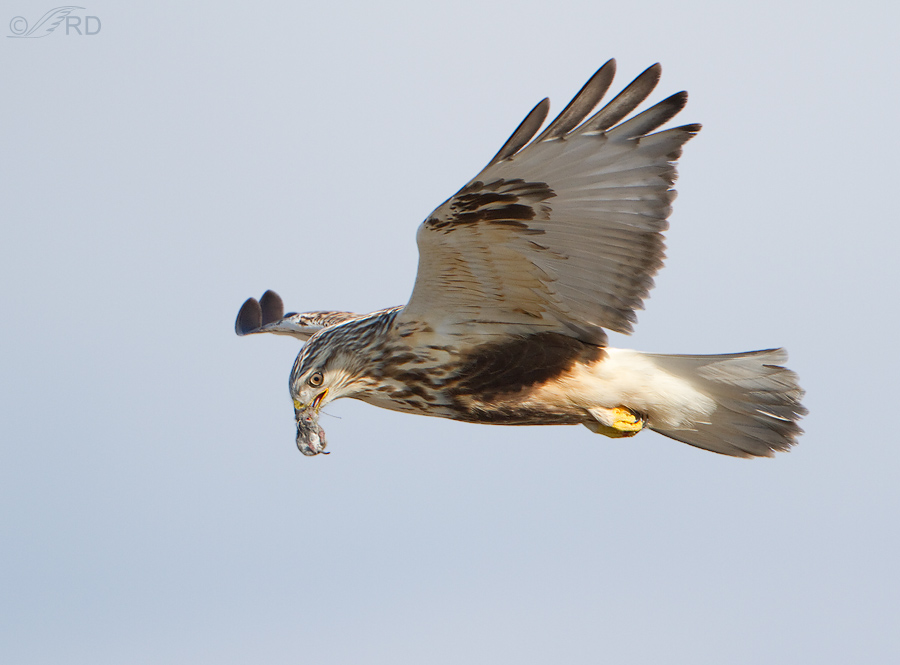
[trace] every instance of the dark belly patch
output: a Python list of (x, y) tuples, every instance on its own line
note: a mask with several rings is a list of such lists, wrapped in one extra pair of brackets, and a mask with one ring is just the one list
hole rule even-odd
[(480, 345), (461, 358), (461, 365), (447, 391), (450, 395), (476, 397), (483, 400), (489, 400), (502, 396), (510, 396), (557, 378), (568, 371), (577, 363), (591, 364), (605, 357), (604, 349), (558, 333), (540, 333), (519, 337), (507, 342)]
[(461, 358), (461, 364), (443, 391), (457, 413), (456, 417), (461, 420), (499, 424), (560, 424), (581, 422), (583, 414), (577, 411), (536, 403), (529, 398), (533, 390), (569, 372), (577, 364), (591, 364), (605, 357), (604, 349), (558, 333), (537, 333), (500, 343), (480, 345)]

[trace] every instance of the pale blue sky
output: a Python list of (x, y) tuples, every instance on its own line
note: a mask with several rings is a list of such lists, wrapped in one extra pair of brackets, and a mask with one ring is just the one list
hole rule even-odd
[[(900, 658), (898, 438), (892, 424), (898, 392), (896, 166), (900, 11), (885, 2), (823, 3), (395, 3), (308, 7), (303, 3), (88, 3), (78, 13), (101, 18), (99, 34), (7, 39), (13, 16), (34, 20), (56, 5), (28, 0), (0, 6), (0, 203), (2, 207), (0, 371), (0, 661), (7, 663), (430, 663), (768, 663), (896, 663)], [(653, 101), (685, 88), (692, 96), (680, 120), (705, 124), (685, 151), (668, 245), (670, 257), (631, 339), (614, 335), (613, 344), (655, 352), (717, 353), (785, 345), (807, 391), (806, 434), (794, 451), (771, 460), (735, 460), (700, 451), (648, 432), (629, 440), (606, 440), (581, 427), (501, 428), (395, 414), (346, 399), (328, 407), (329, 456), (308, 459), (295, 450), (287, 378), (299, 344), (288, 338), (233, 336), (233, 319), (242, 301), (273, 287), (291, 309), (372, 310), (405, 302), (414, 281), (416, 224), (484, 165), (535, 102), (548, 95), (558, 111), (609, 56), (619, 59), (618, 89), (652, 62), (663, 62), (663, 78)]]

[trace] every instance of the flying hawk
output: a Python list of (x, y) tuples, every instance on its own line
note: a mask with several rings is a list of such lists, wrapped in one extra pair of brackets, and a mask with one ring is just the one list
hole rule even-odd
[(548, 113), (549, 100), (540, 101), (481, 172), (429, 216), (418, 228), (419, 265), (415, 285), (408, 304), (366, 314), (339, 312), (284, 313), (281, 297), (271, 291), (244, 303), (235, 322), (238, 336), (264, 332), (290, 335), (306, 341), (289, 377), (297, 427), (296, 444), (305, 455), (322, 454), (327, 442), (318, 421), (321, 408), (339, 397), (352, 397), (383, 408), (476, 423), (515, 425), (583, 424), (591, 431), (613, 437), (633, 436), (644, 427), (697, 447), (732, 456), (766, 456), (788, 449), (802, 431), (796, 421), (806, 413), (796, 374), (782, 366), (788, 355), (780, 349), (711, 356), (651, 354), (607, 347), (606, 329), (629, 334), (664, 258), (663, 236), (674, 197), (675, 163), (684, 144), (701, 129), (697, 123), (656, 131), (684, 107), (688, 94), (682, 91), (625, 120), (655, 88), (662, 70), (658, 64), (647, 69), (604, 107), (590, 115), (613, 82), (615, 60), (601, 67), (557, 118), (535, 138)]

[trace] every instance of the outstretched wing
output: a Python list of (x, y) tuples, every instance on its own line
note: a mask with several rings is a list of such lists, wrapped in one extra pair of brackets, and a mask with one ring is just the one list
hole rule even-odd
[(284, 314), (283, 300), (275, 291), (267, 290), (258, 302), (255, 298), (249, 298), (242, 306), (238, 314), (235, 325), (235, 332), (240, 336), (259, 333), (270, 333), (294, 336), (305, 341), (322, 328), (361, 318), (363, 315), (346, 312), (325, 311)]
[(598, 344), (605, 344), (604, 328), (628, 334), (664, 258), (663, 235), (675, 193), (671, 188), (676, 176), (675, 164), (683, 144), (701, 129), (696, 123), (651, 134), (683, 109), (688, 93), (680, 92), (622, 123), (655, 88), (662, 70), (658, 64), (647, 69), (613, 100), (585, 121), (612, 83), (616, 61), (610, 60), (593, 76), (561, 114), (533, 141), (550, 108), (546, 99), (536, 106), (484, 170), (422, 223), (418, 231), (419, 262), (417, 278), (411, 299), (398, 318), (398, 323), (424, 323), (445, 334), (500, 334), (559, 332)]

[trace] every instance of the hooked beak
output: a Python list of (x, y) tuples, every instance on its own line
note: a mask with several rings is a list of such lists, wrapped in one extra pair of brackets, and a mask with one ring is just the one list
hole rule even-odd
[(296, 444), (301, 453), (308, 456), (314, 456), (320, 454), (329, 454), (324, 451), (327, 444), (324, 430), (318, 425), (319, 409), (322, 401), (327, 394), (327, 389), (317, 395), (308, 407), (304, 407), (295, 401), (295, 417), (297, 429)]

